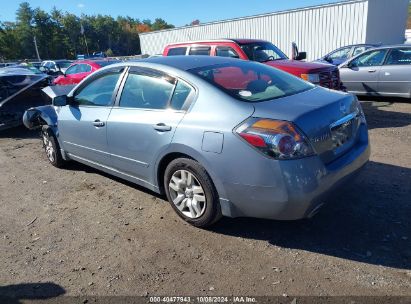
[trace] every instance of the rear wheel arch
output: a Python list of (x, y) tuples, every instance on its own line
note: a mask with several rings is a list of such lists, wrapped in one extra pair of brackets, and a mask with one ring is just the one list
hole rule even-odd
[(161, 194), (165, 194), (163, 187), (165, 169), (170, 162), (177, 158), (186, 158), (191, 159), (197, 162), (205, 169), (207, 173), (210, 177), (220, 197), (226, 197), (226, 193), (223, 184), (215, 170), (206, 157), (191, 147), (183, 144), (172, 143), (167, 150), (160, 154), (157, 158), (160, 161), (157, 161), (152, 174), (154, 182), (157, 182), (157, 185)]
[(198, 162), (197, 160), (187, 154), (179, 152), (172, 152), (168, 154), (164, 155), (158, 164), (157, 169), (157, 184), (159, 188), (161, 194), (165, 194), (164, 183), (164, 177), (165, 171), (168, 165), (169, 164), (174, 160), (180, 158), (186, 158), (191, 159)]

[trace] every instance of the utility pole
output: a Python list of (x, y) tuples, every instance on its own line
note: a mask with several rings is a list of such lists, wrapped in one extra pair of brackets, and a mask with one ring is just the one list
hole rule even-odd
[(34, 40), (33, 38), (34, 43), (37, 56), (38, 61), (41, 61), (39, 54), (37, 43), (36, 38), (36, 36), (34, 36)]
[(79, 25), (81, 26), (80, 31), (81, 35), (83, 35), (84, 40), (86, 48), (87, 54), (88, 56), (89, 54), (89, 52), (86, 38), (85, 33), (85, 31), (82, 23)]

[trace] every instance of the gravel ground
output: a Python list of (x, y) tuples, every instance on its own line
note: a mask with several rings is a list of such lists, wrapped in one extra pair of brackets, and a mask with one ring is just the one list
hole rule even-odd
[(371, 160), (364, 171), (340, 194), (336, 194), (317, 216), (310, 220), (283, 222), (249, 219), (224, 219), (209, 231), (192, 227), (180, 220), (163, 198), (146, 190), (74, 162), (66, 169), (59, 170), (48, 164), (37, 133), (20, 128), (0, 133), (0, 295), (18, 294), (83, 295), (97, 296), (116, 295), (254, 295), (411, 295), (411, 103), (395, 100), (362, 100), (369, 124), (372, 147)]

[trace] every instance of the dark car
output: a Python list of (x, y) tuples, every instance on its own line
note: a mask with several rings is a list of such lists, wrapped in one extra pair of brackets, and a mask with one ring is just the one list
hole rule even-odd
[(333, 51), (322, 57), (321, 58), (314, 61), (315, 62), (327, 63), (332, 64), (337, 66), (341, 64), (347, 60), (360, 54), (368, 49), (380, 46), (381, 45), (375, 44), (359, 44), (355, 45), (351, 45), (342, 47)]
[(46, 104), (46, 102), (40, 90), (50, 84), (50, 80), (49, 76), (41, 72), (34, 67), (18, 65), (12, 67), (0, 68), (0, 130), (11, 128), (22, 124), (22, 118), (25, 111), (29, 108)]

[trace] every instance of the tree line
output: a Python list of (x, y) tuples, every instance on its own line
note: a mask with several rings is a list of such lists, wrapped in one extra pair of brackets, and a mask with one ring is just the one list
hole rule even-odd
[(32, 9), (28, 2), (22, 2), (17, 10), (15, 22), (0, 22), (0, 60), (8, 60), (29, 58), (30, 59), (37, 58), (34, 40), (36, 38), (40, 59), (57, 59), (61, 58), (74, 59), (77, 54), (84, 54), (96, 52), (104, 52), (109, 56), (119, 55), (123, 56), (141, 54), (140, 47), (139, 33), (171, 28), (175, 27), (159, 17), (153, 21), (147, 19), (141, 21), (135, 18), (119, 16), (115, 19), (107, 15), (83, 15), (79, 17), (73, 14), (59, 10), (55, 6), (49, 13), (39, 8)]

